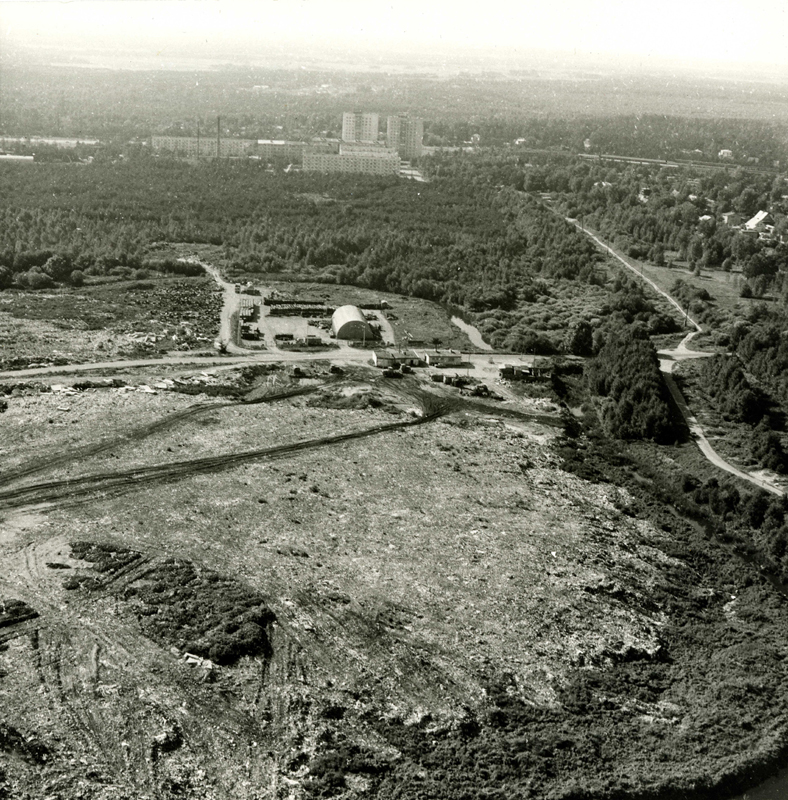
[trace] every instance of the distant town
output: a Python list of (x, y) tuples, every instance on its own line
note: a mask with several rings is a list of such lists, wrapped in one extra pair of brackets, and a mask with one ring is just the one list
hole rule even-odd
[(343, 114), (341, 139), (320, 138), (307, 142), (280, 140), (259, 140), (222, 137), (218, 119), (216, 134), (192, 137), (172, 136), (151, 136), (151, 146), (154, 152), (190, 159), (243, 158), (266, 160), (283, 159), (305, 171), (327, 173), (334, 172), (396, 176), (412, 174), (411, 160), (420, 157), (423, 151), (423, 120), (406, 114), (387, 116), (385, 134), (380, 133), (380, 115), (375, 112), (348, 111)]

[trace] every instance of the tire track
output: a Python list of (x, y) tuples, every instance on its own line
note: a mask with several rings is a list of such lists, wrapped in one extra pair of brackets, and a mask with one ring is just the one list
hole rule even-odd
[(193, 475), (219, 471), (252, 461), (280, 458), (309, 450), (321, 448), (432, 422), (446, 412), (439, 410), (413, 420), (379, 425), (357, 431), (312, 439), (291, 444), (172, 463), (163, 464), (123, 471), (108, 472), (31, 485), (0, 492), (0, 508), (7, 509), (64, 501), (73, 503), (99, 492), (116, 494), (149, 484), (176, 481)]
[(38, 458), (19, 468), (0, 476), (0, 486), (11, 484), (23, 478), (49, 471), (58, 467), (82, 460), (112, 449), (143, 440), (154, 434), (163, 432), (185, 421), (205, 413), (224, 408), (267, 403), (315, 392), (325, 384), (302, 386), (254, 399), (219, 403), (199, 403), (161, 419), (135, 428), (119, 436), (71, 450), (53, 457)]

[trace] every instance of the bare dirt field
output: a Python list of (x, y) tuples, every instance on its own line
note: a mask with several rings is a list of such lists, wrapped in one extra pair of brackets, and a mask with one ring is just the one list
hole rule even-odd
[[(646, 588), (659, 579), (656, 568), (664, 556), (642, 543), (649, 532), (617, 510), (627, 498), (564, 474), (547, 446), (555, 433), (527, 421), (514, 426), (460, 413), (428, 425), (174, 483), (39, 511), (6, 513), (2, 525), (1, 596), (23, 601), (39, 615), (14, 627), (0, 658), (5, 725), (20, 735), (20, 768), (13, 770), (14, 789), (33, 786), (34, 773), (50, 795), (76, 797), (152, 796), (164, 786), (179, 786), (187, 796), (263, 797), (272, 785), (298, 785), (332, 714), (341, 714), (360, 738), (373, 736), (362, 720), (376, 708), (399, 720), (426, 715), (451, 725), (484, 701), (482, 677), (492, 667), (515, 675), (519, 693), (533, 703), (552, 703), (563, 672), (581, 659), (600, 659), (609, 648), (655, 649), (662, 620), (658, 613), (612, 605), (582, 590), (624, 577)], [(245, 657), (233, 667), (208, 670), (185, 663), (183, 653), (149, 639), (119, 588), (141, 581), (142, 567), (90, 591), (64, 589), (64, 577), (90, 573), (89, 564), (74, 557), (69, 543), (85, 540), (138, 551), (149, 566), (169, 557), (232, 576), (262, 595), (277, 619), (270, 633), (271, 658)], [(239, 448), (377, 424), (393, 415), (357, 400), (369, 391), (358, 388), (281, 404), (217, 409), (164, 434), (75, 465), (79, 473), (166, 458)], [(86, 392), (57, 412), (53, 395), (17, 399), (6, 455), (12, 459), (36, 428), (48, 431), (43, 448), (62, 447), (109, 427), (113, 412), (124, 428), (183, 408), (191, 397)]]
[[(677, 592), (690, 591), (706, 604), (718, 595), (676, 540), (674, 523), (651, 521), (624, 487), (567, 472), (556, 406), (545, 387), (512, 393), (508, 402), (475, 401), (419, 375), (388, 381), (376, 370), (358, 367), (335, 378), (322, 366), (311, 379), (285, 380), (283, 367), (257, 367), (253, 399), (296, 385), (308, 392), (247, 406), (221, 397), (101, 389), (66, 395), (25, 393), (9, 397), (0, 489), (0, 754), (0, 785), (12, 798), (235, 798), (392, 797), (412, 781), (431, 781), (427, 796), (436, 796), (450, 755), (438, 756), (443, 747), (472, 748), (496, 741), (497, 753), (518, 752), (522, 796), (571, 796), (572, 787), (618, 785), (635, 775), (653, 785), (685, 769), (687, 747), (698, 759), (714, 708), (705, 692), (717, 684), (703, 675), (669, 681), (669, 670), (684, 657), (678, 648), (666, 654)], [(631, 674), (632, 687), (612, 683), (593, 692), (619, 749), (606, 758), (586, 756), (583, 682), (618, 680)], [(769, 732), (754, 724), (738, 735), (732, 757), (769, 743)], [(737, 634), (771, 642), (772, 628), (734, 619)], [(187, 465), (251, 451), (256, 457), (196, 471)], [(35, 484), (42, 490), (36, 501), (14, 506), (8, 493)], [(732, 669), (738, 644), (721, 650), (709, 668)], [(532, 720), (501, 740), (511, 708)], [(168, 468), (161, 479), (135, 483), (134, 477), (157, 464)], [(86, 476), (124, 473), (127, 482), (83, 484)], [(640, 745), (658, 728), (657, 754), (646, 758)], [(14, 478), (32, 457), (39, 471)], [(424, 747), (439, 761), (420, 767)], [(767, 664), (770, 680), (782, 681), (782, 670)], [(493, 779), (465, 776), (465, 787)], [(748, 591), (731, 585), (730, 597)]]

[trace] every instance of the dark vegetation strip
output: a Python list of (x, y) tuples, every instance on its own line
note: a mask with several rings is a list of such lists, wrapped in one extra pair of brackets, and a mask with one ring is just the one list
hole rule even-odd
[(153, 434), (165, 431), (186, 420), (200, 415), (206, 412), (234, 406), (267, 403), (314, 392), (320, 387), (316, 385), (299, 387), (274, 394), (266, 395), (255, 399), (221, 403), (200, 403), (156, 421), (133, 429), (117, 437), (68, 451), (58, 456), (36, 459), (26, 465), (0, 476), (0, 486), (9, 484), (22, 478), (41, 473), (66, 464), (72, 463), (133, 442), (139, 442)]
[(648, 339), (635, 338), (630, 331), (625, 330), (610, 336), (595, 358), (586, 364), (586, 377), (589, 389), (598, 399), (599, 417), (606, 434), (620, 439), (649, 439), (663, 444), (675, 442), (682, 432), (672, 416), (669, 393), (660, 370), (656, 351)]
[(72, 556), (89, 563), (92, 567), (65, 578), (63, 585), (66, 590), (102, 591), (130, 603), (145, 634), (162, 645), (175, 645), (179, 650), (210, 659), (217, 664), (230, 665), (243, 656), (268, 655), (270, 651), (267, 627), (275, 618), (264, 597), (236, 580), (181, 559), (171, 558), (153, 561), (136, 551), (115, 545), (77, 540), (70, 545)]
[(0, 508), (13, 508), (61, 500), (67, 498), (74, 500), (98, 491), (105, 492), (111, 491), (118, 492), (149, 483), (177, 480), (194, 474), (217, 471), (255, 460), (278, 458), (302, 451), (367, 437), (430, 422), (442, 416), (444, 411), (438, 410), (412, 420), (376, 426), (358, 431), (313, 439), (282, 446), (222, 455), (182, 462), (145, 467), (119, 472), (102, 473), (64, 480), (48, 482), (0, 492)]

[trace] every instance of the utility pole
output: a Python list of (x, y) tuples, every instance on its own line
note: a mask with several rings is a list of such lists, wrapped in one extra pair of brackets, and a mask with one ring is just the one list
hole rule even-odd
[(217, 116), (217, 151), (216, 156), (218, 161), (221, 157), (220, 144), (220, 116)]

